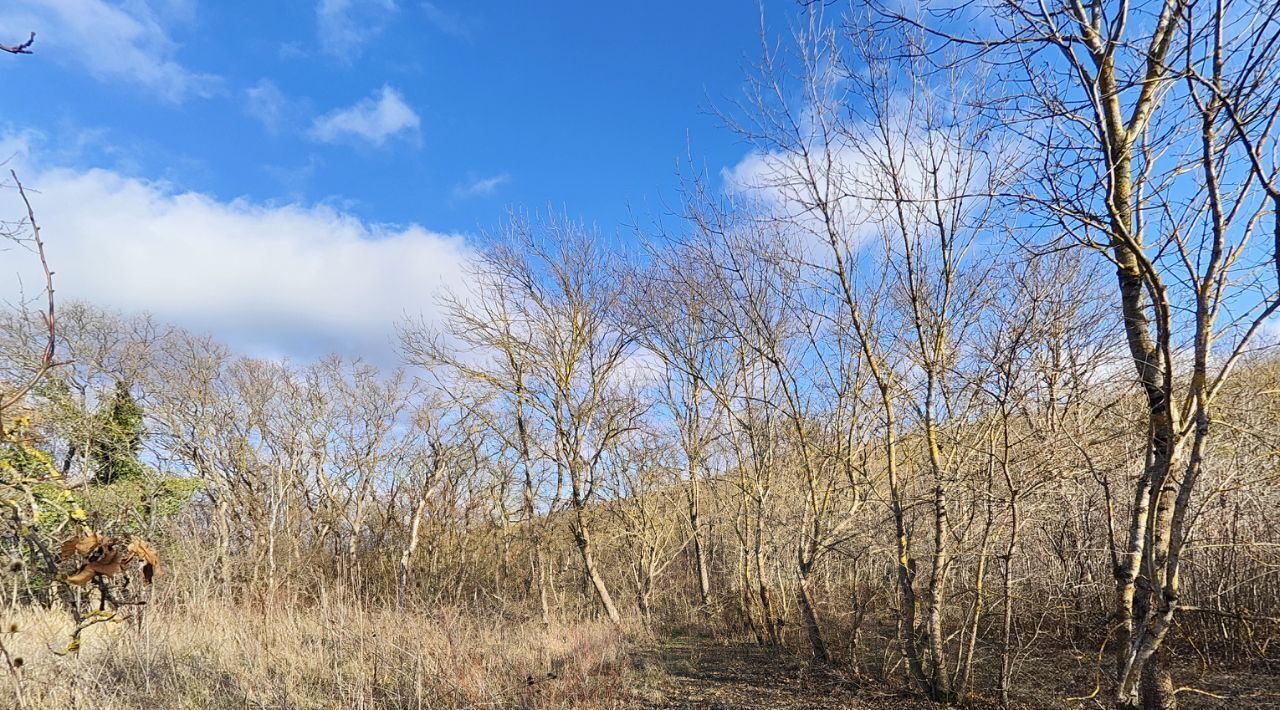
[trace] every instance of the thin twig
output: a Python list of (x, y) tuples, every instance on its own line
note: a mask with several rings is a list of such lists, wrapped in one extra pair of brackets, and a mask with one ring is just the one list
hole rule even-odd
[(0, 402), (0, 412), (17, 403), (40, 381), (53, 365), (53, 361), (56, 343), (56, 326), (53, 275), (47, 260), (39, 226), (36, 220), (33, 208), (23, 186), (13, 169), (10, 173), (25, 205), (32, 232), (32, 238), (45, 278), (45, 287), (47, 302), (47, 311), (43, 314), (48, 335), (46, 344), (36, 371), (26, 383)]
[(1226, 699), (1226, 696), (1220, 695), (1201, 689), (1188, 686), (1178, 687), (1174, 692), (1175, 697), (1178, 693), (1187, 692), (1203, 695), (1217, 699)]
[(13, 54), (33, 54), (30, 48), (34, 42), (36, 34), (33, 30), (27, 40), (15, 46), (11, 46), (0, 44), (0, 50)]
[(1246, 613), (1195, 606), (1185, 606), (1179, 605), (1178, 611), (1183, 612), (1193, 612), (1206, 614), (1243, 621), (1266, 622), (1276, 624), (1280, 624), (1280, 618), (1267, 616), (1253, 615)]

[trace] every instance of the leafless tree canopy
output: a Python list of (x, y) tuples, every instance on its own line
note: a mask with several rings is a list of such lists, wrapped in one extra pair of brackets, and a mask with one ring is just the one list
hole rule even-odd
[[(1280, 361), (1273, 351), (1280, 298), (1280, 71), (1280, 5), (1274, 2), (999, 0), (915, 8), (869, 0), (844, 9), (802, 2), (787, 42), (766, 42), (741, 100), (722, 106), (725, 122), (750, 148), (748, 159), (722, 179), (695, 171), (681, 184), (678, 208), (630, 241), (558, 215), (512, 215), (475, 245), (465, 289), (441, 298), (442, 318), (399, 323), (403, 370), (335, 356), (304, 363), (246, 358), (205, 336), (81, 303), (59, 303), (55, 356), (52, 274), (45, 263), (47, 305), (16, 304), (0, 316), (0, 423), (5, 424), (4, 485), (26, 493), (54, 483), (75, 503), (60, 516), (18, 516), (0, 526), (5, 552), (27, 566), (3, 582), (12, 606), (60, 604), (67, 575), (38, 560), (81, 527), (153, 540), (166, 562), (156, 580), (169, 609), (348, 609), (448, 627), (452, 613), (546, 634), (581, 621), (644, 646), (677, 630), (800, 657), (840, 683), (949, 704), (1054, 707), (1268, 706), (1280, 697), (1273, 675), (1280, 618)], [(438, 703), (537, 706), (608, 700), (588, 680), (578, 696), (538, 695), (568, 671), (558, 664), (517, 673), (516, 690), (442, 691)], [(360, 676), (359, 694), (423, 702), (421, 657), (415, 657), (416, 696), (376, 673)], [(30, 204), (14, 231), (44, 262), (41, 236)], [(18, 699), (33, 690), (9, 660)]]

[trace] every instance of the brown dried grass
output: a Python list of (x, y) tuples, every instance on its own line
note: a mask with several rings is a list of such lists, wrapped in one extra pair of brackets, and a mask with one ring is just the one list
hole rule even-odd
[[(573, 708), (624, 706), (627, 634), (601, 621), (543, 624), (478, 617), (450, 609), (417, 612), (362, 608), (352, 603), (326, 601), (303, 606), (279, 604), (237, 604), (212, 600), (196, 605), (165, 604), (163, 600), (148, 610), (140, 631), (131, 623), (102, 623), (86, 631), (80, 654), (59, 656), (53, 651), (65, 648), (72, 627), (69, 615), (62, 611), (26, 608), (11, 612), (4, 623), (19, 628), (4, 641), (13, 655), (23, 659), (18, 670), (29, 706), (118, 710), (150, 708), (458, 708), (462, 707)], [(0, 706), (15, 702), (12, 676), (0, 692)]]

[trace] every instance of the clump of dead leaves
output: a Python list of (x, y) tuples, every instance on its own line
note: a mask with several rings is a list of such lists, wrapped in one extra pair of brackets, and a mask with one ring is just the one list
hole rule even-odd
[(125, 538), (113, 537), (90, 531), (63, 542), (60, 552), (61, 560), (73, 560), (81, 563), (77, 570), (65, 578), (68, 583), (80, 586), (86, 585), (98, 576), (110, 578), (125, 573), (135, 565), (139, 565), (143, 580), (149, 584), (160, 566), (158, 552), (144, 539), (136, 536)]

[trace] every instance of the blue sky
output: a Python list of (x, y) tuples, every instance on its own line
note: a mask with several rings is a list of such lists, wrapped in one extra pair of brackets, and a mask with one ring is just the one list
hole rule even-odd
[[(540, 207), (552, 202), (609, 230), (628, 220), (628, 210), (661, 211), (687, 143), (712, 167), (734, 163), (744, 149), (708, 110), (739, 95), (745, 67), (759, 55), (758, 8), (750, 1), (613, 3), (489, 3), (407, 0), (150, 0), (19, 0), (0, 14), (0, 28), (15, 39), (37, 30), (36, 54), (0, 63), (8, 93), (25, 99), (7, 104), (4, 121), (11, 128), (39, 128), (63, 149), (78, 145), (75, 164), (110, 168), (218, 197), (273, 201), (327, 202), (373, 222), (420, 223), (436, 231), (469, 231), (494, 225), (505, 206)], [(385, 135), (345, 131), (317, 134), (317, 119), (357, 105), (377, 107), (385, 98), (409, 120), (383, 123)], [(104, 8), (137, 21), (139, 28), (131, 38), (129, 28), (90, 20)], [(782, 23), (795, 6), (784, 0), (771, 9)], [(136, 47), (133, 65), (110, 58)]]
[[(409, 315), (438, 319), (437, 296), (459, 286), (477, 233), (499, 226), (507, 208), (562, 210), (625, 240), (630, 222), (650, 223), (674, 204), (679, 163), (690, 153), (714, 175), (739, 163), (749, 150), (713, 111), (741, 97), (746, 73), (759, 56), (759, 6), (752, 1), (612, 3), (496, 3), (431, 0), (7, 0), (0, 5), (0, 42), (13, 45), (37, 31), (33, 56), (0, 55), (0, 77), (10, 98), (0, 119), (0, 158), (33, 188), (61, 298), (86, 300), (122, 312), (148, 311), (164, 322), (211, 334), (247, 354), (308, 359), (333, 351), (391, 363), (395, 359), (394, 324)], [(787, 28), (798, 8), (793, 0), (770, 0), (766, 6), (772, 32)], [(13, 303), (17, 275), (31, 278), (31, 265), (8, 260), (0, 296)], [(11, 191), (0, 191), (0, 219), (16, 218), (22, 210)]]

